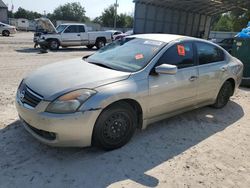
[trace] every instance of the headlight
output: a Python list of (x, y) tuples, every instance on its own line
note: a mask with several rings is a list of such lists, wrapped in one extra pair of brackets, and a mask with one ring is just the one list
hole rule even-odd
[(96, 91), (92, 90), (84, 89), (80, 89), (82, 90), (77, 90), (66, 94), (60, 97), (54, 101), (47, 107), (46, 112), (61, 114), (73, 113), (77, 111), (84, 102), (96, 93)]

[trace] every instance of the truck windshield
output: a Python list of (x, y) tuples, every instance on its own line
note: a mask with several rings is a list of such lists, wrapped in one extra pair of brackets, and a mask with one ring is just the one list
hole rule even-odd
[(164, 42), (145, 39), (135, 38), (125, 38), (114, 42), (104, 47), (94, 54), (90, 56), (86, 59), (87, 62), (92, 63), (98, 65), (103, 65), (111, 68), (115, 70), (129, 72), (135, 72), (140, 70), (146, 66), (150, 61), (166, 44)]
[(68, 26), (66, 25), (59, 25), (56, 29), (58, 33), (62, 33), (60, 32), (64, 31), (64, 29)]

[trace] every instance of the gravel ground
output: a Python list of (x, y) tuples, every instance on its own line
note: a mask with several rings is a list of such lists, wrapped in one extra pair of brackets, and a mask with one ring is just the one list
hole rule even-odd
[(7, 38), (0, 36), (0, 153), (0, 187), (42, 187), (126, 187), (165, 187), (223, 187), (227, 188), (236, 187), (249, 188), (250, 182), (250, 89), (244, 88), (239, 89), (226, 108), (218, 110), (207, 107), (186, 113), (154, 124), (144, 131), (138, 131), (130, 143), (121, 149), (109, 152), (105, 152), (95, 148), (87, 148), (83, 149), (75, 148), (52, 148), (38, 142), (25, 131), (18, 119), (14, 104), (15, 92), (20, 81), (33, 70), (44, 65), (58, 61), (83, 56), (94, 52), (83, 48), (62, 49), (57, 52), (50, 52), (46, 54), (39, 54), (39, 50), (33, 49), (32, 33), (19, 33), (15, 36)]

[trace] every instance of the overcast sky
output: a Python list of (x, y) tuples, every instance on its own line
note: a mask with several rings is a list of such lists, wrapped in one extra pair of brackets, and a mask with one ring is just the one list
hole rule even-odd
[[(44, 10), (48, 13), (52, 12), (54, 9), (60, 5), (64, 4), (68, 2), (79, 2), (84, 6), (86, 11), (86, 15), (91, 18), (96, 18), (94, 17), (100, 16), (104, 8), (108, 7), (110, 5), (115, 3), (115, 0), (2, 0), (9, 6), (9, 10), (13, 1), (14, 7), (14, 11), (15, 11), (20, 7), (24, 8), (28, 10), (36, 11), (42, 13), (44, 12)], [(118, 0), (119, 5), (118, 9), (118, 13), (133, 13), (134, 9), (134, 5), (133, 0)]]

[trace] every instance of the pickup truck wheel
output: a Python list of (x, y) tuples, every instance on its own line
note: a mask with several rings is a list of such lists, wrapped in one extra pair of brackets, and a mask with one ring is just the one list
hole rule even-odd
[(93, 45), (87, 45), (88, 50), (89, 49), (91, 49), (95, 46)]
[(50, 50), (58, 50), (60, 45), (58, 41), (56, 40), (50, 40), (49, 42), (49, 46)]
[(3, 36), (9, 36), (10, 34), (11, 33), (7, 30), (4, 30), (2, 33)]
[(103, 39), (99, 39), (96, 41), (96, 45), (97, 49), (99, 49), (105, 46), (106, 43), (105, 42)]

